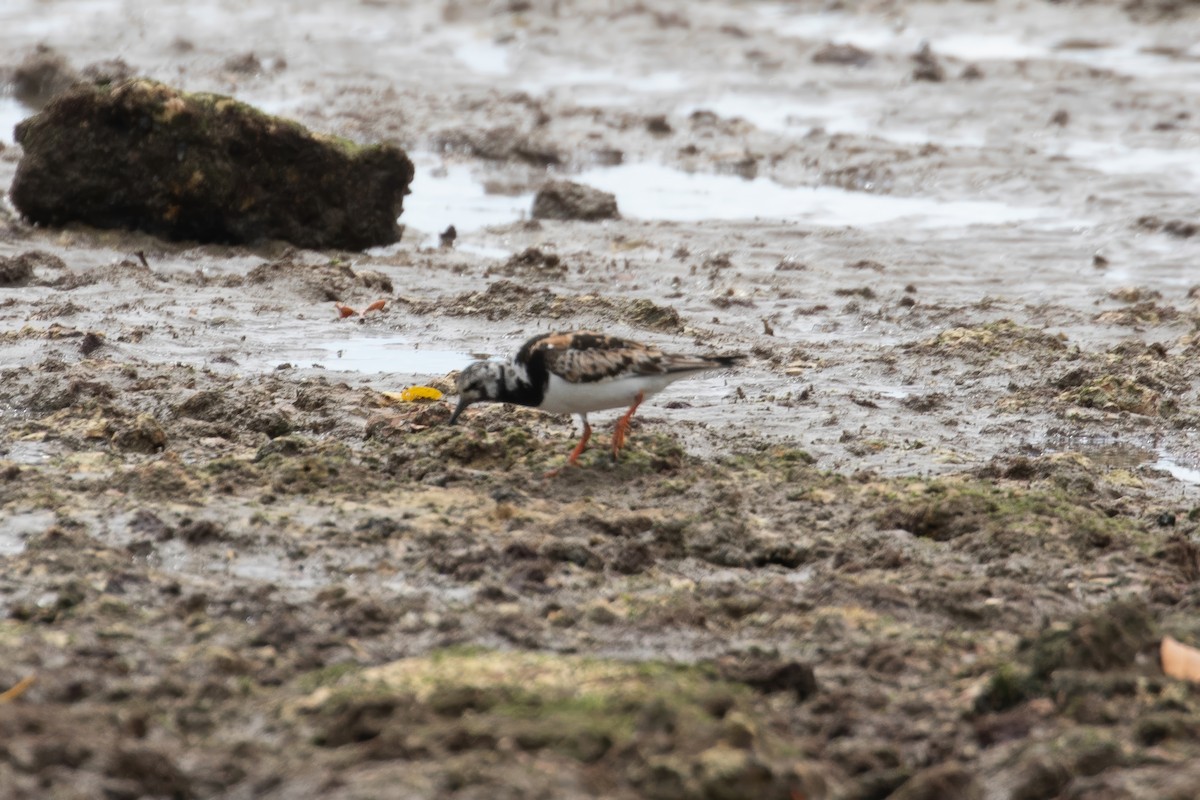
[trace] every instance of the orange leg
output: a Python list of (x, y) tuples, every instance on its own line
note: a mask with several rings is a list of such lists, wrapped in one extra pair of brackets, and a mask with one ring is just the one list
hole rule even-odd
[[(583, 435), (581, 439), (568, 457), (566, 466), (577, 466), (578, 460), (580, 456), (584, 451), (592, 433), (592, 428), (584, 415), (582, 418), (583, 428)], [(555, 468), (544, 473), (543, 478), (548, 479), (553, 478), (559, 475), (563, 468)]]
[(619, 451), (624, 445), (630, 426), (632, 417), (644, 399), (644, 394), (639, 392), (633, 404), (625, 414), (617, 421), (613, 436), (612, 445), (613, 460), (617, 461)]
[(585, 418), (583, 421), (583, 435), (580, 441), (569, 455), (567, 463), (572, 466), (577, 465), (578, 459), (584, 451), (592, 433), (591, 426)]

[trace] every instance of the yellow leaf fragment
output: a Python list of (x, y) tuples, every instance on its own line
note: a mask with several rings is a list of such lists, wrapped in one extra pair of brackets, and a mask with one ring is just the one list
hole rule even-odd
[(426, 386), (415, 386), (404, 389), (400, 394), (401, 402), (414, 402), (424, 400), (436, 401), (441, 399), (444, 395), (439, 390)]

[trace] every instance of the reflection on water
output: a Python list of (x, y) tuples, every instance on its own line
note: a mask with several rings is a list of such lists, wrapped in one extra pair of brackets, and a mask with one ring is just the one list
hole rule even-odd
[(1001, 224), (1029, 220), (1065, 221), (1052, 209), (1028, 207), (1022, 208), (989, 201), (941, 201), (927, 198), (887, 196), (848, 191), (837, 187), (786, 187), (766, 179), (747, 180), (736, 176), (702, 173), (689, 173), (654, 164), (631, 164), (591, 170), (578, 175), (579, 182), (616, 194), (621, 214), (638, 218), (677, 221), (697, 221), (711, 219), (779, 219), (834, 226), (871, 225), (905, 220), (923, 228), (952, 227), (976, 224)]
[(305, 355), (275, 362), (276, 364), (288, 362), (306, 367), (311, 365), (327, 369), (354, 371), (366, 373), (383, 373), (413, 375), (443, 375), (450, 371), (463, 368), (475, 359), (469, 354), (450, 351), (421, 349), (411, 339), (391, 338), (376, 338), (365, 336), (342, 341), (319, 343), (315, 345), (322, 354), (315, 358)]

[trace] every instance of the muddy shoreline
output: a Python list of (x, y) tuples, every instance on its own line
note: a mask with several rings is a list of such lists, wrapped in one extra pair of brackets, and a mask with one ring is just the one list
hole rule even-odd
[[(0, 797), (322, 797), (979, 798), (1191, 798), (1197, 795), (1196, 689), (1163, 676), (1156, 655), (1163, 635), (1200, 646), (1200, 473), (1196, 206), (1200, 20), (1191, 5), (994, 3), (846, 4), (359, 3), (335, 10), (304, 0), (276, 7), (14, 0), (0, 14), (0, 76), (45, 43), (77, 70), (111, 59), (188, 91), (217, 91), (341, 137), (403, 146), (418, 167), (399, 245), (358, 252), (202, 245), (125, 232), (33, 228), (0, 203), (0, 693)], [(399, 403), (389, 394), (414, 384), (439, 384), (475, 356), (504, 356), (536, 331), (588, 326), (678, 349), (749, 353), (745, 368), (677, 385), (640, 412), (623, 462), (606, 459), (607, 418), (581, 468), (545, 481), (575, 442), (570, 421), (510, 407), (474, 408), (452, 429), (447, 405)], [(533, 194), (547, 178), (573, 179), (615, 194), (623, 218), (592, 223), (529, 219)], [(7, 195), (21, 151), (0, 129), (0, 189)], [(31, 113), (4, 86), (0, 123)], [(340, 319), (335, 302), (362, 309), (383, 298), (386, 310)], [(436, 245), (447, 224), (459, 230), (453, 248)]]

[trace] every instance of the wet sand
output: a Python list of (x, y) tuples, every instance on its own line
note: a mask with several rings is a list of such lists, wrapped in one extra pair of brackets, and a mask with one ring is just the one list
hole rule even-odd
[[(170, 243), (132, 232), (33, 229), (0, 206), (0, 259), (32, 253), (33, 280), (0, 292), (0, 618), (0, 691), (36, 675), (24, 695), (0, 706), (0, 793), (6, 796), (365, 797), (403, 787), (406, 796), (738, 797), (746, 786), (774, 797), (1194, 797), (1196, 693), (1161, 676), (1155, 650), (1163, 633), (1197, 645), (1197, 395), (1196, 212), (1200, 18), (1156, 16), (1163, 8), (1029, 3), (815, 4), (293, 4), (10, 2), (0, 11), (1, 70), (44, 42), (79, 68), (111, 57), (187, 90), (224, 92), (323, 132), (404, 146), (418, 167), (400, 244), (363, 253)], [(386, 394), (414, 384), (439, 384), (474, 357), (507, 355), (533, 332), (590, 326), (680, 350), (748, 352), (745, 368), (675, 385), (640, 412), (626, 460), (605, 459), (606, 418), (583, 468), (545, 482), (575, 441), (570, 421), (519, 409), (480, 408), (447, 430), (448, 405), (395, 404)], [(551, 176), (614, 192), (624, 218), (602, 223), (530, 221), (532, 195)], [(6, 192), (21, 154), (9, 128), (31, 110), (0, 94), (0, 185)], [(334, 301), (361, 309), (384, 298), (386, 311), (339, 319)], [(438, 248), (437, 233), (454, 223), (455, 247)]]

